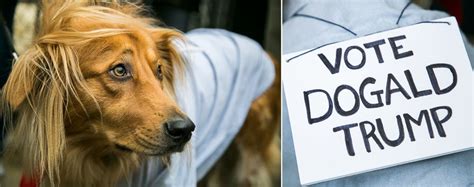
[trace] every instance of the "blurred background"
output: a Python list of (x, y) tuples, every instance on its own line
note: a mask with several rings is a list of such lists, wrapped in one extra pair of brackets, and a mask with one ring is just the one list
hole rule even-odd
[(437, 10), (441, 11), (446, 12), (451, 15), (456, 17), (458, 23), (459, 23), (461, 30), (465, 33), (469, 40), (471, 44), (474, 44), (474, 1), (470, 0), (414, 0), (413, 2), (425, 9), (433, 10)]
[[(247, 36), (258, 42), (277, 59), (280, 55), (280, 20), (281, 4), (280, 0), (179, 0), (141, 0), (152, 12), (153, 16), (159, 19), (167, 25), (178, 29), (184, 32), (197, 28), (221, 28)], [(3, 0), (0, 2), (1, 20), (2, 29), (2, 50), (14, 47), (18, 53), (22, 53), (32, 41), (35, 31), (37, 20), (40, 14), (37, 0)], [(5, 42), (5, 29), (13, 36), (7, 37)], [(12, 41), (14, 45), (11, 46), (4, 44)]]

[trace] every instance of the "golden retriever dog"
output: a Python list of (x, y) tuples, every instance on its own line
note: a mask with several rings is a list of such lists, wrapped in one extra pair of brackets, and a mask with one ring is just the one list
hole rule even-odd
[(195, 126), (178, 107), (173, 98), (174, 69), (183, 68), (183, 61), (173, 45), (172, 40), (182, 37), (180, 33), (171, 29), (153, 27), (151, 20), (140, 16), (139, 8), (133, 5), (86, 6), (82, 3), (66, 3), (54, 4), (44, 3), (42, 26), (38, 37), (31, 48), (16, 61), (3, 91), (5, 117), (13, 124), (6, 147), (6, 159), (20, 163), (26, 175), (49, 183), (53, 186), (60, 184), (64, 186), (76, 185), (81, 186), (111, 186), (138, 166), (142, 155), (166, 156), (182, 149), (191, 136)]
[[(192, 135), (195, 125), (176, 104), (174, 93), (174, 81), (182, 76), (185, 63), (175, 44), (175, 40), (184, 40), (182, 34), (175, 30), (156, 26), (156, 21), (143, 15), (143, 9), (133, 4), (44, 1), (39, 33), (32, 45), (14, 64), (11, 74), (2, 92), (2, 112), (7, 124), (11, 126), (6, 145), (4, 163), (21, 167), (24, 176), (43, 186), (115, 186), (120, 179), (132, 174), (148, 156), (158, 156), (166, 163), (171, 154), (183, 150)], [(245, 157), (234, 162), (248, 165), (253, 158), (261, 159), (265, 180), (279, 180), (279, 145), (273, 141), (279, 125), (279, 79), (271, 89), (255, 101), (243, 129), (236, 139), (234, 143)], [(256, 173), (243, 172), (236, 183), (247, 184)], [(247, 124), (263, 124), (257, 131), (246, 128)], [(265, 137), (263, 141), (256, 137)]]

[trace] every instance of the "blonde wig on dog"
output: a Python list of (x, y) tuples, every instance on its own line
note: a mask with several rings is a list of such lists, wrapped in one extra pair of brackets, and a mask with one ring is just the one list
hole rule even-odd
[[(139, 29), (158, 36), (155, 41), (163, 67), (163, 90), (170, 95), (174, 94), (173, 82), (175, 78), (175, 70), (184, 68), (183, 60), (172, 42), (182, 37), (180, 33), (174, 30), (155, 26), (156, 22), (143, 16), (143, 9), (135, 4), (73, 2), (44, 1), (41, 25), (37, 38), (29, 49), (15, 62), (10, 76), (3, 90), (3, 104), (2, 111), (6, 124), (10, 125), (5, 155), (7, 162), (20, 164), (26, 176), (30, 176), (41, 182), (47, 181), (51, 186), (65, 186), (64, 178), (76, 178), (82, 182), (74, 185), (97, 186), (112, 186), (121, 178), (130, 174), (140, 163), (140, 154), (117, 154), (109, 160), (97, 160), (89, 155), (106, 154), (113, 151), (105, 145), (99, 145), (102, 140), (92, 141), (84, 141), (94, 145), (79, 145), (84, 143), (79, 135), (69, 139), (66, 134), (66, 124), (75, 124), (69, 117), (74, 111), (69, 110), (71, 105), (79, 105), (85, 113), (93, 107), (99, 110), (104, 106), (99, 106), (85, 81), (81, 67), (82, 62), (108, 46), (102, 44), (99, 40), (119, 35), (129, 35)], [(84, 99), (94, 100), (94, 106), (82, 104)], [(72, 154), (76, 155), (73, 160), (67, 156)]]

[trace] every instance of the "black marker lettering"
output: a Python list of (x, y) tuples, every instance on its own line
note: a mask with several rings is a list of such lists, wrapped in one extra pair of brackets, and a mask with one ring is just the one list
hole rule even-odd
[[(317, 89), (313, 89), (315, 90), (303, 91), (306, 110), (307, 115), (308, 123), (311, 124), (315, 123), (320, 122), (328, 118), (329, 118), (332, 113), (333, 109), (333, 104), (329, 94), (325, 90)], [(311, 110), (309, 96), (310, 94), (314, 94), (315, 93), (322, 93), (325, 95), (326, 95), (329, 105), (328, 110), (324, 115), (316, 118), (312, 118), (311, 115)]]
[(341, 130), (343, 130), (346, 144), (346, 149), (348, 153), (350, 156), (354, 156), (355, 154), (352, 141), (350, 130), (350, 128), (356, 127), (358, 125), (354, 123), (355, 124), (350, 124), (337, 127), (333, 128), (333, 132), (337, 132)]
[[(455, 69), (452, 65), (441, 63), (439, 64), (433, 64), (426, 67), (431, 83), (436, 94), (439, 95), (444, 94), (449, 92), (456, 86), (457, 82), (457, 74)], [(453, 82), (447, 87), (443, 89), (440, 88), (437, 78), (434, 72), (435, 67), (436, 68), (448, 68), (451, 73), (453, 76)]]
[(383, 39), (379, 40), (376, 41), (372, 42), (371, 42), (364, 44), (364, 47), (368, 49), (369, 48), (373, 48), (377, 57), (379, 63), (383, 63), (384, 61), (381, 53), (380, 48), (379, 46), (385, 44), (385, 40)]
[(331, 73), (332, 74), (338, 73), (340, 68), (340, 64), (341, 60), (342, 50), (341, 48), (337, 48), (336, 52), (335, 65), (333, 66), (329, 61), (323, 53), (318, 54), (319, 57), (323, 63), (328, 69)]
[(398, 47), (396, 43), (395, 43), (396, 41), (406, 39), (406, 36), (404, 35), (399, 35), (401, 36), (391, 37), (393, 38), (388, 38), (388, 40), (392, 49), (393, 54), (395, 59), (405, 58), (406, 57), (413, 56), (413, 52), (412, 51), (408, 51), (400, 53), (399, 50), (400, 49), (404, 48), (403, 47), (402, 45), (398, 45)]

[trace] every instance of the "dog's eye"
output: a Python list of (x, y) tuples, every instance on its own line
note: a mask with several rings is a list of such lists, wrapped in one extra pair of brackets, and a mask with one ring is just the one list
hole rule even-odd
[(124, 78), (128, 77), (129, 75), (129, 73), (125, 66), (126, 65), (120, 64), (117, 65), (110, 70), (110, 72), (114, 77), (123, 79)]
[(162, 80), (163, 79), (162, 70), (162, 66), (160, 65), (158, 65), (157, 69), (157, 73), (158, 79)]

